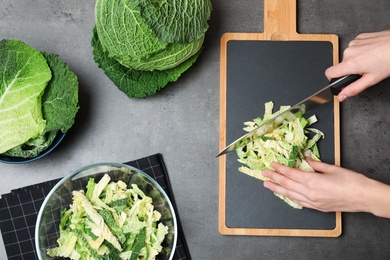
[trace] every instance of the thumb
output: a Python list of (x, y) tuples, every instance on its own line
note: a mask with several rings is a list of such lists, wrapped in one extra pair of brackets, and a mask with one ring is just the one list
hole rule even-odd
[(361, 78), (345, 87), (339, 94), (338, 97), (338, 101), (341, 102), (350, 97), (355, 96), (361, 92), (374, 84), (372, 79), (369, 74), (364, 74)]

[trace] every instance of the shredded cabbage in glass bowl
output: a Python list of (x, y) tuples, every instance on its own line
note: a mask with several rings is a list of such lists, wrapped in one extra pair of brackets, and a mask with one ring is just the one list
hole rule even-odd
[(63, 257), (71, 259), (172, 259), (177, 241), (177, 225), (175, 211), (167, 195), (159, 184), (147, 174), (133, 167), (124, 164), (110, 163), (101, 163), (84, 167), (66, 176), (54, 186), (44, 201), (38, 215), (35, 233), (35, 242), (39, 259), (52, 259), (58, 257)]

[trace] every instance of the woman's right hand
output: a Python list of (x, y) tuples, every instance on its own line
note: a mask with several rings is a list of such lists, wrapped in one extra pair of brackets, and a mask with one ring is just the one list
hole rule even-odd
[(356, 95), (371, 86), (376, 84), (390, 76), (390, 30), (372, 33), (364, 33), (359, 35), (349, 43), (349, 46), (345, 49), (342, 62), (329, 68), (325, 72), (325, 74), (329, 80), (351, 74), (359, 74), (363, 76), (360, 79), (352, 83), (346, 87), (339, 93), (338, 98), (339, 102), (341, 102), (348, 98)]

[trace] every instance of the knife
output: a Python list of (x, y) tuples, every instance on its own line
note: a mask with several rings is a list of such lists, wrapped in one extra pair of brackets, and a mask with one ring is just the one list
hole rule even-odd
[(282, 122), (285, 117), (292, 113), (300, 112), (303, 114), (318, 107), (319, 106), (324, 104), (331, 100), (334, 96), (339, 94), (344, 87), (361, 78), (361, 75), (355, 74), (350, 75), (331, 80), (329, 85), (323, 88), (307, 98), (269, 120), (265, 122), (250, 132), (244, 135), (233, 142), (221, 151), (216, 157), (218, 157), (222, 155), (230, 152), (249, 143), (252, 139), (257, 138), (277, 128)]

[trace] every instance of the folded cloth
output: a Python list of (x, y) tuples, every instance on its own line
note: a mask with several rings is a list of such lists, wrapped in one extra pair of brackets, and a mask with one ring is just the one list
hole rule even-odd
[[(34, 237), (36, 220), (40, 207), (44, 201), (45, 197), (60, 179), (56, 179), (41, 183), (13, 190), (7, 194), (1, 195), (0, 202), (0, 227), (8, 259), (17, 260), (22, 259), (31, 260), (38, 259), (35, 248), (35, 241)], [(161, 154), (155, 154), (150, 156), (125, 163), (139, 169), (151, 176), (166, 192), (172, 203), (176, 213), (178, 228), (178, 239), (173, 260), (191, 259), (180, 221), (167, 170)]]

